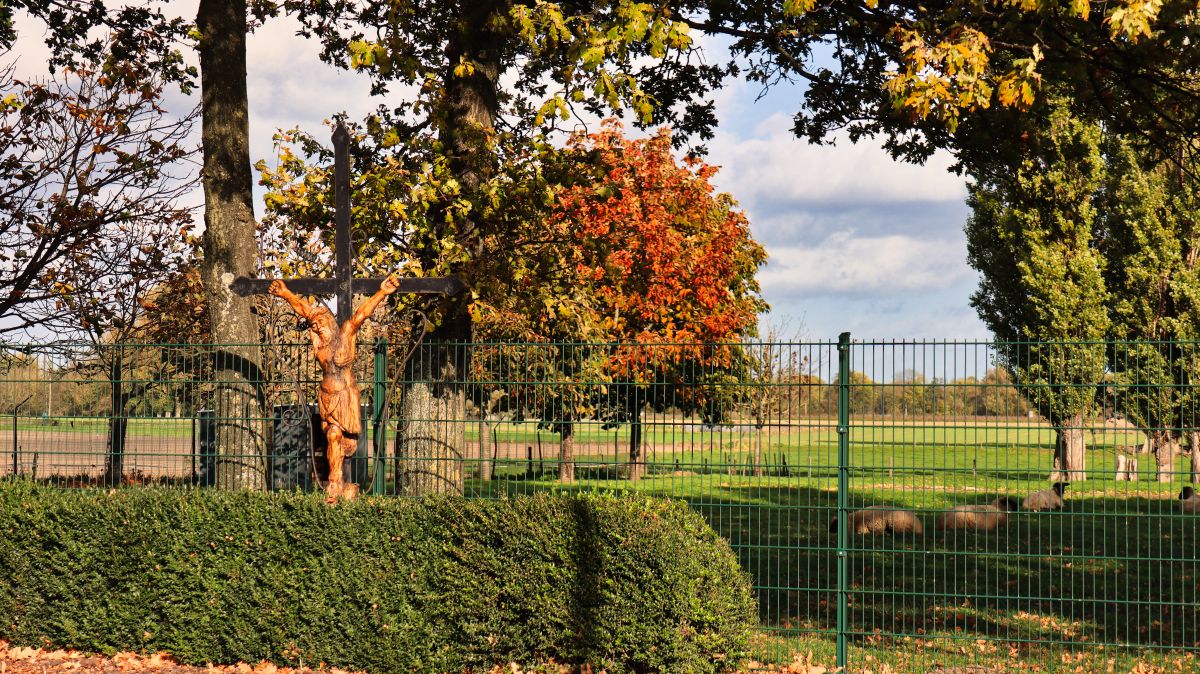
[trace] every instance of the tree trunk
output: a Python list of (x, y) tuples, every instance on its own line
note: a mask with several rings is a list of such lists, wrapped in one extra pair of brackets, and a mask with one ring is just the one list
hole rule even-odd
[(639, 406), (633, 410), (630, 419), (629, 459), (628, 472), (628, 479), (632, 481), (640, 480), (644, 475), (646, 470), (645, 459), (643, 452), (642, 442), (643, 426), (641, 418), (642, 411)]
[(250, 309), (250, 300), (236, 296), (228, 286), (238, 276), (254, 276), (256, 253), (246, 87), (246, 0), (201, 0), (197, 17), (202, 94), (203, 185), (205, 200), (205, 228), (202, 272), (213, 337), (218, 346), (213, 358), (218, 389), (216, 399), (218, 457), (217, 482), (222, 487), (261, 488), (265, 486), (264, 445), (265, 417), (261, 391), (261, 359), (258, 330)]
[(1085, 463), (1086, 444), (1083, 426), (1083, 414), (1072, 417), (1064, 424), (1056, 428), (1056, 438), (1053, 470), (1050, 477), (1050, 482), (1081, 482), (1086, 480)]
[(120, 486), (124, 475), (124, 450), (128, 423), (125, 410), (128, 399), (124, 391), (123, 374), (123, 353), (119, 350), (110, 366), (110, 407), (109, 426), (106, 447), (106, 459), (104, 477), (104, 484), (111, 486)]
[(109, 431), (106, 444), (107, 458), (105, 467), (104, 484), (111, 486), (119, 486), (123, 483), (124, 469), (123, 461), (128, 422), (123, 409), (113, 413), (109, 420)]
[(564, 422), (559, 425), (560, 438), (559, 449), (559, 481), (569, 483), (575, 481), (575, 465), (573, 456), (574, 450), (574, 422)]
[[(478, 187), (493, 171), (495, 153), (489, 146), (499, 111), (498, 82), (502, 41), (491, 28), (497, 3), (462, 0), (457, 32), (452, 34), (446, 49), (447, 63), (445, 74), (444, 121), (438, 132), (449, 154), (449, 167), (467, 191)], [(459, 231), (457, 235), (473, 239), (474, 232)], [(470, 69), (462, 69), (459, 64), (470, 64)]]
[(764, 475), (763, 456), (763, 438), (765, 422), (760, 420), (755, 429), (755, 444), (753, 456), (753, 466), (752, 473), (754, 477), (761, 477)]
[(1190, 483), (1200, 483), (1200, 431), (1192, 430), (1187, 432), (1190, 461)]
[[(465, 400), (465, 375), (470, 356), (468, 344), (473, 334), (467, 298), (448, 299), (441, 307), (441, 320), (427, 341), (406, 388), (401, 422), (404, 432), (397, 436), (397, 452), (406, 478), (401, 480), (401, 493), (413, 495), (462, 490), (462, 459)], [(448, 153), (448, 168), (467, 194), (491, 176), (496, 156), (490, 145), (499, 108), (497, 86), (500, 68), (500, 41), (492, 29), (495, 3), (460, 2), (459, 19), (446, 47), (445, 89), (440, 109), (434, 112), (440, 137)], [(428, 244), (420, 261), (427, 272), (461, 273), (457, 264), (447, 269), (437, 255), (438, 241), (450, 235), (472, 256), (480, 255), (478, 222), (458, 217), (452, 225), (442, 224), (424, 234)], [(444, 223), (446, 219), (434, 217), (431, 222)]]
[[(409, 371), (401, 403), (401, 425), (396, 440), (398, 494), (412, 496), (463, 492), (463, 451), (465, 447), (466, 404), (464, 379), (466, 370), (467, 349), (463, 340), (456, 344), (442, 337), (420, 347), (409, 363)], [(447, 326), (443, 323), (439, 330), (449, 331), (459, 326)]]
[(477, 468), (477, 477), (482, 481), (488, 481), (492, 478), (493, 466), (492, 462), (495, 451), (495, 444), (493, 434), (494, 423), (489, 422), (485, 410), (478, 421), (479, 449), (479, 456)]
[(1153, 431), (1151, 435), (1151, 445), (1156, 467), (1157, 482), (1168, 483), (1172, 481), (1174, 470), (1174, 458), (1179, 444), (1169, 431)]
[(1133, 482), (1138, 480), (1138, 459), (1131, 455), (1123, 453), (1117, 453), (1117, 465), (1115, 481), (1128, 481)]

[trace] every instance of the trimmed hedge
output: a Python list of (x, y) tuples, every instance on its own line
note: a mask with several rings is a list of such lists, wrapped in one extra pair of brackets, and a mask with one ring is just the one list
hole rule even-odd
[(319, 663), (378, 672), (474, 672), (510, 662), (585, 664), (611, 672), (720, 672), (743, 660), (756, 617), (748, 580), (726, 543), (682, 503), (637, 497), (571, 497), (540, 495), (500, 501), (365, 499), (330, 507), (313, 495), (143, 489), (108, 492), (72, 492), (12, 483), (0, 487), (0, 637), (15, 644), (64, 647), (109, 653), (120, 650), (173, 653), (183, 663), (271, 661), (291, 665)]

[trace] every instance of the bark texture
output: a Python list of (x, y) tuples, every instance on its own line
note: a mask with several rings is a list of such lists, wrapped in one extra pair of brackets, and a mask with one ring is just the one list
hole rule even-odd
[(1161, 483), (1168, 483), (1173, 480), (1175, 455), (1178, 450), (1178, 440), (1168, 431), (1155, 431), (1150, 433), (1152, 452), (1155, 460), (1157, 481)]
[(1188, 431), (1187, 435), (1190, 461), (1190, 477), (1189, 481), (1194, 484), (1200, 483), (1200, 431)]
[(1138, 477), (1138, 459), (1132, 456), (1122, 453), (1118, 453), (1116, 459), (1116, 468), (1115, 481), (1137, 481)]
[[(461, 393), (462, 385), (453, 368), (429, 366), (418, 370), (419, 374), (407, 383), (402, 404), (403, 416), (396, 442), (398, 494), (409, 496), (421, 496), (431, 494), (459, 494), (464, 491), (463, 458), (465, 415), (465, 398)], [(446, 381), (429, 381), (428, 374), (438, 372), (447, 377)]]
[(484, 414), (478, 419), (479, 453), (476, 472), (479, 480), (487, 481), (492, 478), (496, 446), (494, 435), (495, 423), (489, 420), (488, 415)]
[(755, 477), (761, 477), (765, 475), (764, 466), (764, 451), (763, 447), (766, 440), (764, 436), (766, 432), (764, 423), (760, 423), (756, 429), (754, 436), (754, 444), (752, 474)]
[(261, 392), (261, 357), (258, 332), (249, 299), (236, 296), (228, 286), (238, 276), (253, 276), (256, 267), (255, 222), (253, 215), (246, 79), (246, 0), (200, 0), (197, 17), (202, 94), (203, 185), (205, 201), (204, 261), (201, 268), (214, 340), (220, 345), (214, 353), (217, 390), (214, 402), (217, 421), (217, 482), (224, 487), (261, 488), (265, 486), (264, 452), (266, 423)]
[(1061, 482), (1068, 483), (1086, 481), (1086, 444), (1083, 426), (1083, 418), (1081, 414), (1071, 418), (1064, 424), (1056, 429), (1056, 438), (1053, 470), (1050, 477), (1050, 482)]
[(560, 431), (558, 477), (559, 481), (566, 483), (575, 482), (574, 445), (574, 422), (564, 422), (558, 427)]
[(634, 481), (640, 480), (645, 475), (646, 469), (643, 442), (643, 432), (642, 413), (641, 409), (634, 409), (630, 417), (629, 455), (627, 476), (629, 480)]

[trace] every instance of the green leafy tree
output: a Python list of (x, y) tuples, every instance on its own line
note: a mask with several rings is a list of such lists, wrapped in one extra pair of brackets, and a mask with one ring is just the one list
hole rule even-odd
[(0, 2), (0, 45), (6, 45), (10, 46), (16, 39), (16, 35), (13, 23), (13, 18), (12, 9), (7, 2)]
[(981, 275), (980, 285), (971, 302), (997, 339), (997, 360), (1008, 370), (1018, 391), (1057, 429), (1051, 481), (1071, 482), (1086, 479), (1084, 422), (1093, 407), (1106, 364), (1103, 340), (1109, 332), (1108, 296), (1103, 277), (1104, 261), (1095, 244), (1095, 230), (1099, 225), (1096, 200), (1105, 178), (1099, 127), (1075, 119), (1061, 108), (1049, 115), (1049, 126), (1032, 140), (1022, 161), (1012, 170), (992, 170), (971, 186), (968, 202), (973, 212), (966, 226), (969, 262)]
[[(514, 237), (507, 220), (486, 218), (484, 205), (504, 197), (493, 177), (502, 172), (504, 134), (527, 137), (532, 129), (570, 122), (573, 111), (632, 110), (641, 124), (671, 123), (686, 137), (704, 138), (716, 121), (708, 93), (731, 75), (743, 75), (766, 86), (792, 78), (807, 81), (805, 104), (795, 117), (797, 134), (818, 141), (843, 128), (854, 138), (885, 133), (891, 151), (911, 159), (926, 157), (935, 147), (953, 147), (969, 166), (1006, 145), (992, 142), (1013, 111), (1033, 106), (1043, 82), (1058, 82), (1090, 115), (1152, 139), (1191, 132), (1196, 100), (1196, 9), (1191, 3), (1126, 0), (1105, 4), (1078, 1), (1052, 6), (1007, 0), (998, 7), (961, 2), (936, 8), (910, 1), (896, 3), (852, 2), (819, 7), (808, 0), (765, 3), (662, 2), (531, 3), (509, 0), (477, 2), (258, 2), (205, 0), (196, 21), (205, 91), (206, 198), (213, 220), (204, 262), (214, 331), (235, 342), (250, 336), (249, 306), (224, 291), (222, 281), (251, 269), (245, 258), (251, 238), (244, 116), (244, 43), (247, 9), (262, 17), (284, 10), (300, 17), (309, 35), (321, 36), (328, 60), (371, 71), (379, 94), (400, 83), (416, 94), (382, 105), (381, 124), (394, 143), (421, 133), (446, 186), (426, 227), (415, 236), (422, 273), (459, 273), (488, 236)], [(176, 46), (187, 25), (152, 8), (41, 0), (15, 0), (12, 5), (48, 19), (55, 53), (97, 56), (88, 29), (98, 25), (112, 26), (120, 41), (146, 41), (156, 67), (187, 74)], [(430, 383), (459, 380), (455, 364), (463, 361), (448, 346), (431, 352), (414, 374), (421, 387), (437, 394), (406, 396), (433, 406), (420, 414), (452, 414), (462, 407), (464, 390)], [(431, 342), (448, 344), (470, 338), (469, 297), (438, 307), (432, 316)], [(226, 369), (243, 384), (229, 387), (252, 405), (256, 353), (231, 352)], [(731, 57), (710, 62), (700, 57), (687, 29), (731, 39)]]
[[(851, 371), (848, 379), (849, 393), (849, 406), (851, 414), (868, 415), (877, 414), (883, 412), (883, 392), (880, 386), (865, 373), (858, 371)], [(841, 384), (841, 378), (836, 376), (826, 388), (825, 392), (828, 398), (827, 413), (836, 414), (838, 408), (839, 388)]]
[(1002, 367), (989, 368), (980, 384), (980, 391), (977, 404), (977, 414), (993, 416), (1027, 416), (1030, 409), (1012, 383), (1012, 377), (1010, 371)]
[[(510, 275), (484, 259), (491, 241), (518, 242), (525, 231), (520, 205), (509, 211), (503, 203), (513, 196), (510, 168), (520, 155), (539, 154), (537, 135), (571, 121), (573, 107), (590, 112), (632, 110), (644, 124), (678, 117), (705, 129), (713, 123), (710, 107), (696, 102), (683, 82), (702, 83), (721, 77), (721, 69), (687, 57), (693, 50), (686, 28), (665, 8), (625, 0), (577, 5), (491, 1), (475, 2), (279, 3), (279, 10), (295, 13), (312, 35), (321, 36), (329, 62), (369, 72), (378, 95), (400, 86), (416, 94), (382, 107), (377, 118), (369, 121), (383, 145), (406, 151), (401, 162), (415, 173), (427, 173), (432, 179), (425, 217), (409, 217), (402, 236), (411, 252), (407, 270), (414, 275), (459, 275), (473, 285), (501, 282)], [(473, 336), (471, 296), (462, 296), (430, 308), (426, 344), (408, 377), (401, 418), (446, 421), (445, 428), (461, 428), (451, 421), (465, 410), (465, 389), (452, 383), (464, 379), (460, 365), (472, 359), (461, 351)], [(463, 444), (460, 432), (438, 442), (452, 452)]]
[(1113, 299), (1111, 312), (1113, 341), (1110, 360), (1121, 410), (1134, 423), (1147, 432), (1156, 461), (1159, 481), (1168, 482), (1173, 478), (1174, 457), (1180, 440), (1186, 436), (1192, 452), (1192, 481), (1200, 480), (1200, 446), (1197, 442), (1196, 406), (1200, 401), (1193, 385), (1200, 370), (1200, 357), (1195, 342), (1200, 336), (1200, 269), (1196, 268), (1200, 249), (1200, 226), (1197, 222), (1198, 199), (1194, 183), (1186, 179), (1177, 159), (1139, 150), (1126, 139), (1110, 133), (1105, 144), (1108, 174), (1103, 211), (1104, 236), (1101, 248), (1107, 260), (1106, 282)]
[(934, 409), (929, 405), (931, 396), (936, 387), (930, 385), (924, 374), (911, 370), (906, 370), (895, 375), (891, 382), (884, 385), (883, 394), (884, 408), (890, 415), (906, 417), (921, 415)]

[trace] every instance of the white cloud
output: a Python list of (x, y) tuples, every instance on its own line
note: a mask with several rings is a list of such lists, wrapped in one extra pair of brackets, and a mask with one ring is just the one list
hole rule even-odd
[(272, 164), (274, 157), (272, 136), (279, 129), (300, 128), (320, 138), (327, 138), (330, 132), (322, 123), (337, 113), (347, 111), (351, 119), (361, 119), (385, 99), (371, 99), (369, 94), (370, 82), (368, 77), (327, 64), (320, 60), (320, 42), (315, 39), (306, 39), (295, 35), (300, 23), (291, 17), (280, 17), (269, 21), (247, 38), (247, 72), (252, 162), (263, 158)]
[(839, 295), (891, 297), (947, 288), (962, 282), (971, 272), (963, 260), (962, 241), (922, 240), (900, 235), (877, 237), (857, 237), (851, 232), (843, 232), (829, 237), (814, 247), (778, 246), (769, 249), (768, 265), (758, 276), (765, 293), (770, 296), (821, 295)]
[(34, 20), (22, 12), (14, 13), (13, 21), (18, 37), (10, 53), (6, 56), (5, 61), (15, 61), (16, 73), (18, 77), (44, 77), (50, 74), (47, 67), (50, 56), (50, 51), (44, 43), (45, 31), (45, 26)]
[(839, 136), (834, 146), (814, 146), (793, 136), (791, 116), (802, 103), (801, 86), (777, 86), (759, 101), (757, 84), (739, 83), (718, 92), (716, 99), (722, 126), (709, 146), (709, 162), (722, 167), (714, 182), (734, 196), (748, 214), (756, 238), (766, 246), (770, 259), (758, 276), (773, 317), (792, 316), (814, 337), (832, 338), (845, 329), (860, 337), (901, 338), (911, 337), (984, 338), (988, 334), (967, 302), (977, 276), (967, 265), (962, 225), (966, 216), (964, 179), (947, 172), (952, 158), (941, 152), (922, 167), (895, 161), (870, 138), (856, 145)]
[(923, 166), (897, 162), (876, 144), (866, 140), (854, 145), (845, 137), (836, 138), (836, 146), (815, 146), (793, 136), (790, 117), (778, 112), (763, 120), (746, 138), (732, 133), (720, 133), (710, 146), (711, 161), (723, 167), (716, 179), (722, 188), (744, 203), (786, 203), (800, 205), (851, 205), (960, 200), (967, 195), (963, 179), (946, 171), (952, 160), (946, 153), (939, 153)]

